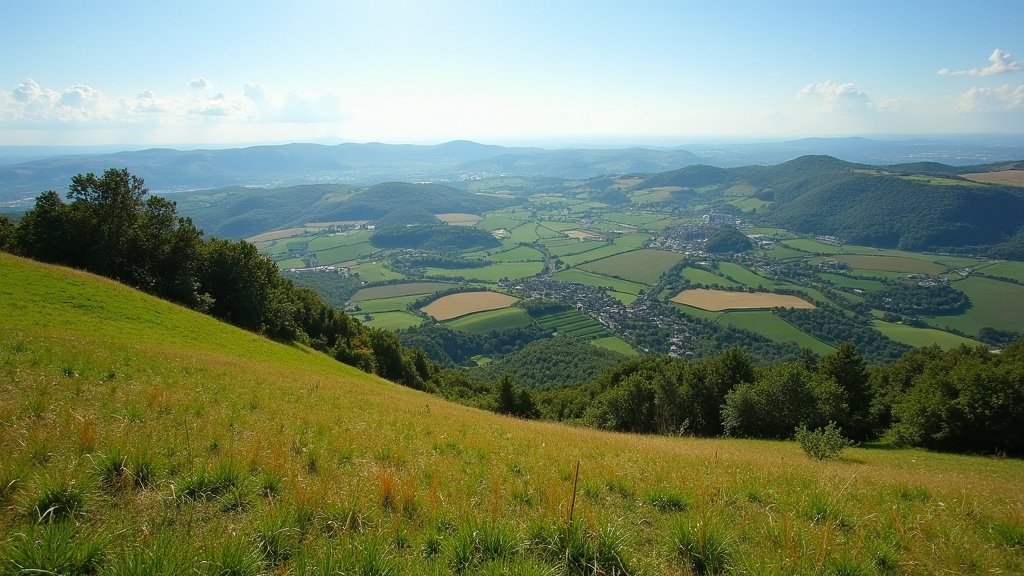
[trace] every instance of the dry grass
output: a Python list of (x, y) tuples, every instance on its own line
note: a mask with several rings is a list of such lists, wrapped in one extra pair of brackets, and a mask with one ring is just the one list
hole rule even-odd
[(433, 215), (443, 221), (451, 225), (466, 226), (473, 226), (482, 220), (482, 216), (476, 214), (462, 213), (443, 213)]
[(796, 296), (768, 293), (759, 293), (737, 292), (706, 289), (691, 289), (680, 292), (671, 301), (710, 311), (734, 310), (741, 309), (762, 309), (779, 307), (788, 308), (815, 309), (814, 305)]
[(423, 312), (438, 320), (446, 320), (478, 312), (501, 309), (511, 306), (517, 302), (518, 298), (503, 294), (487, 291), (467, 292), (445, 296), (434, 301), (422, 308)]
[(963, 174), (963, 177), (975, 181), (996, 184), (1024, 187), (1024, 170), (1003, 170), (1003, 171)]
[[(54, 491), (82, 498), (82, 509), (66, 522), (80, 543), (100, 542), (107, 568), (134, 551), (191, 559), (193, 568), (228, 561), (228, 546), (241, 546), (239, 557), (257, 553), (266, 574), (324, 573), (335, 559), (344, 573), (431, 573), (582, 573), (573, 568), (621, 557), (632, 574), (689, 574), (690, 562), (671, 548), (676, 527), (714, 527), (734, 573), (837, 574), (843, 562), (864, 562), (864, 574), (1022, 573), (1024, 561), (1014, 543), (1024, 523), (1024, 463), (1016, 460), (945, 455), (916, 451), (852, 448), (832, 462), (808, 461), (795, 443), (635, 436), (508, 418), (457, 405), (362, 374), (307, 349), (277, 344), (87, 275), (23, 264), (0, 254), (0, 419), (5, 424), (0, 439), (0, 560), (5, 561), (32, 530), (29, 507)], [(129, 469), (150, 461), (153, 482), (110, 491), (100, 484), (96, 463), (118, 452)], [(574, 528), (566, 529), (576, 460), (581, 462)], [(651, 494), (670, 494), (688, 504), (682, 509), (652, 505)], [(182, 498), (186, 486), (205, 486), (209, 497)]]
[(574, 239), (585, 240), (591, 240), (600, 239), (600, 236), (591, 232), (586, 231), (582, 230), (569, 230), (562, 232), (567, 236)]

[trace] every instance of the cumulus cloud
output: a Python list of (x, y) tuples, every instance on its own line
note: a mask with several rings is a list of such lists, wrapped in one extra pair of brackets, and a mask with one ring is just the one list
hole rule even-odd
[(873, 110), (875, 105), (872, 100), (865, 92), (858, 90), (854, 83), (842, 83), (829, 80), (822, 82), (813, 82), (807, 85), (796, 94), (799, 99), (818, 103), (822, 111), (834, 113), (845, 113), (849, 114)]
[(339, 121), (345, 117), (342, 98), (337, 93), (326, 91), (301, 91), (277, 92), (258, 83), (247, 83), (238, 90), (225, 90), (210, 94), (207, 90), (212, 84), (204, 78), (197, 78), (187, 84), (194, 89), (175, 94), (159, 94), (145, 88), (133, 96), (112, 97), (87, 84), (76, 84), (59, 91), (41, 86), (32, 79), (27, 79), (8, 91), (0, 91), (0, 128), (43, 128), (76, 126), (98, 128), (141, 126), (159, 127), (243, 124), (255, 127), (264, 124), (325, 124)]
[(947, 68), (940, 69), (937, 73), (941, 76), (978, 76), (982, 77), (993, 76), (1008, 73), (1019, 72), (1024, 69), (1018, 61), (1011, 60), (1011, 55), (1002, 49), (996, 48), (988, 58), (991, 64), (985, 67), (980, 68), (960, 69), (955, 70)]
[(958, 98), (955, 106), (958, 111), (965, 112), (988, 112), (1024, 109), (1024, 84), (1013, 86), (1005, 84), (996, 88), (978, 87), (972, 87)]

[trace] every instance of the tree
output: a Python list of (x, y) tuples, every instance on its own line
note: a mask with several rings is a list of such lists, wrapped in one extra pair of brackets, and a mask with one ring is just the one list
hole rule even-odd
[(10, 251), (14, 248), (16, 227), (12, 221), (6, 216), (0, 215), (0, 251)]
[(833, 352), (824, 356), (817, 367), (817, 372), (825, 378), (834, 380), (845, 395), (848, 410), (837, 418), (837, 423), (847, 436), (856, 441), (866, 440), (871, 434), (871, 406), (872, 396), (869, 384), (869, 375), (863, 358), (859, 355), (851, 342), (844, 342)]

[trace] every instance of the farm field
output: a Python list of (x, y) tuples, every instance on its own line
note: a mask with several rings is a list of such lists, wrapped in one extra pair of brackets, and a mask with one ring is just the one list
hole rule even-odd
[(438, 320), (446, 320), (473, 313), (510, 307), (517, 302), (518, 298), (503, 294), (487, 291), (465, 292), (444, 296), (423, 307), (422, 311)]
[(638, 354), (629, 344), (620, 338), (612, 336), (591, 340), (591, 344), (622, 354), (629, 356), (634, 356)]
[(458, 213), (442, 213), (433, 215), (440, 220), (451, 225), (468, 226), (474, 226), (484, 218), (478, 214)]
[(844, 247), (823, 242), (814, 239), (806, 238), (783, 240), (782, 245), (804, 252), (815, 254), (824, 254), (829, 255), (846, 253)]
[(361, 289), (352, 296), (351, 300), (354, 302), (365, 300), (427, 294), (447, 289), (454, 285), (449, 283), (427, 282), (412, 282), (410, 283), (396, 284), (366, 288)]
[(524, 278), (536, 275), (543, 270), (543, 262), (501, 262), (479, 268), (449, 269), (430, 267), (425, 268), (425, 275), (430, 277), (449, 278), (460, 276), (468, 280), (489, 283), (496, 283), (503, 278), (516, 279)]
[(684, 290), (674, 297), (672, 301), (710, 311), (719, 311), (737, 309), (763, 309), (777, 307), (812, 309), (816, 307), (812, 304), (795, 296), (767, 293), (734, 292), (701, 288), (697, 289)]
[[(361, 321), (366, 324), (374, 327), (389, 330), (398, 330), (420, 325), (423, 320), (419, 317), (406, 311), (386, 311), (372, 314), (370, 320), (361, 319)], [(363, 315), (363, 312), (358, 313)]]
[(409, 304), (422, 297), (422, 295), (409, 295), (387, 298), (361, 300), (356, 303), (358, 307), (358, 314), (375, 313), (390, 311), (406, 311)]
[(513, 307), (499, 309), (465, 315), (445, 322), (446, 327), (476, 334), (483, 334), (495, 330), (506, 330), (512, 328), (524, 327), (531, 324), (532, 320), (521, 308)]
[(737, 311), (723, 313), (718, 319), (718, 323), (745, 329), (762, 335), (777, 342), (792, 342), (802, 347), (808, 348), (820, 355), (827, 354), (834, 351), (833, 347), (804, 332), (767, 310)]
[(580, 269), (607, 276), (616, 276), (639, 283), (654, 284), (663, 272), (676, 264), (683, 259), (683, 255), (678, 253), (649, 249), (643, 249), (609, 257), (578, 266)]
[(717, 284), (722, 286), (731, 287), (741, 286), (735, 282), (728, 280), (709, 271), (699, 268), (687, 267), (682, 270), (681, 277), (688, 280), (692, 283), (707, 285)]
[(367, 243), (370, 241), (371, 232), (367, 231), (351, 231), (353, 232), (341, 233), (327, 234), (314, 237), (307, 241), (307, 249), (314, 252), (345, 246)]
[(332, 265), (361, 258), (380, 252), (380, 249), (374, 247), (368, 242), (355, 244), (343, 245), (318, 251), (310, 251), (317, 257), (318, 265)]
[(609, 287), (615, 291), (636, 295), (641, 290), (645, 290), (647, 285), (609, 277), (600, 275), (577, 269), (570, 269), (556, 273), (553, 278), (560, 281), (600, 287)]
[(980, 271), (986, 275), (995, 276), (999, 276), (1013, 279), (1024, 283), (1024, 262), (1008, 261), (999, 261), (997, 262), (979, 267)]
[(584, 252), (559, 257), (563, 262), (570, 266), (575, 266), (604, 258), (618, 254), (634, 250), (635, 248), (628, 246), (621, 245), (617, 243), (605, 244)]
[(360, 262), (355, 268), (360, 274), (361, 278), (368, 282), (374, 282), (395, 280), (404, 279), (403, 275), (387, 267), (383, 261)]
[(488, 258), (491, 262), (517, 262), (532, 261), (539, 262), (543, 261), (544, 256), (541, 252), (534, 248), (523, 246), (517, 246), (511, 249), (491, 254)]
[(548, 250), (552, 256), (563, 258), (568, 255), (584, 253), (590, 251), (603, 247), (609, 246), (609, 243), (602, 241), (580, 241), (576, 238), (570, 243), (548, 244)]
[(598, 322), (592, 318), (575, 310), (568, 310), (560, 312), (533, 316), (534, 320), (543, 327), (557, 331), (559, 335), (571, 337), (586, 338), (602, 338), (610, 336), (609, 332)]
[(952, 327), (970, 335), (976, 335), (981, 327), (991, 327), (1001, 330), (1020, 331), (1024, 325), (1024, 286), (976, 276), (972, 276), (963, 280), (953, 282), (949, 285), (966, 293), (972, 305), (965, 314), (950, 316), (928, 316), (924, 317), (930, 324)]
[(855, 278), (841, 274), (821, 273), (821, 277), (834, 283), (838, 287), (870, 291), (880, 290), (885, 287), (880, 281), (861, 278)]
[(794, 288), (795, 286), (786, 282), (778, 281), (763, 277), (738, 264), (730, 262), (721, 262), (718, 269), (724, 274), (740, 284), (747, 287), (754, 288), (762, 287), (767, 288)]
[(980, 342), (939, 330), (915, 327), (902, 324), (887, 322), (877, 319), (873, 321), (874, 327), (893, 340), (915, 347), (923, 347), (935, 344), (944, 349), (954, 348), (963, 344), (970, 346), (979, 346)]
[(893, 272), (910, 273), (939, 274), (946, 270), (947, 266), (918, 258), (898, 256), (854, 255), (837, 255), (833, 259), (844, 263), (855, 269), (873, 270)]
[(1009, 185), (1011, 186), (1024, 187), (1024, 170), (1004, 170), (1000, 171), (983, 173), (971, 173), (961, 175), (965, 178), (979, 182)]

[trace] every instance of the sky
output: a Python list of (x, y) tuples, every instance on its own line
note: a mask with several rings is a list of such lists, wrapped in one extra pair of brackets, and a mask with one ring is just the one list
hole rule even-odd
[(460, 138), (498, 144), (559, 142), (682, 143), (704, 139), (770, 140), (803, 137), (1024, 133), (1024, 1), (868, 0), (763, 1), (521, 0), (343, 1), (236, 2), (40, 0), (4, 3), (0, 41), (0, 145), (117, 145), (129, 147), (315, 142), (439, 143)]

